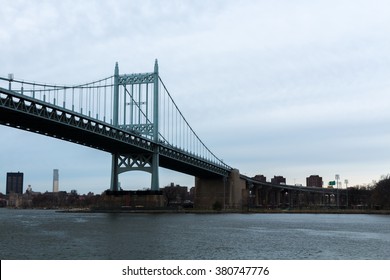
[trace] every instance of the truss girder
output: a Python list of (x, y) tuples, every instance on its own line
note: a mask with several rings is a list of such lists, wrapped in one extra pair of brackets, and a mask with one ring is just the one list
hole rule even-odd
[(131, 171), (138, 170), (147, 172), (152, 173), (152, 167), (153, 155), (151, 154), (129, 154), (127, 155), (119, 155), (117, 164), (118, 168), (118, 174), (128, 171)]
[(14, 96), (14, 93), (1, 89), (0, 106), (9, 110), (20, 112), (33, 116), (59, 123), (86, 131), (118, 141), (127, 144), (135, 146), (142, 149), (142, 150), (153, 151), (155, 145), (149, 140), (139, 136), (116, 128), (108, 124), (93, 120), (93, 119), (77, 114), (73, 112), (47, 103), (39, 102), (28, 97), (22, 96)]
[(137, 133), (141, 135), (153, 136), (153, 131), (154, 127), (153, 124), (135, 124), (131, 125), (121, 125), (118, 127), (124, 130), (133, 132)]
[(220, 165), (206, 161), (203, 159), (193, 154), (186, 153), (183, 151), (172, 148), (166, 146), (160, 145), (159, 148), (159, 154), (179, 162), (190, 164), (195, 167), (223, 176), (227, 176), (230, 172), (230, 169)]
[(118, 78), (118, 83), (119, 85), (138, 84), (142, 84), (153, 83), (155, 80), (155, 73), (138, 73), (136, 74), (130, 74), (120, 75)]

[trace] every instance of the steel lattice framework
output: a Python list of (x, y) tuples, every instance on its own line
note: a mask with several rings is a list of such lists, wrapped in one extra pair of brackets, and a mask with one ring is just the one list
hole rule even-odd
[(16, 80), (10, 74), (8, 78), (0, 78), (0, 123), (6, 125), (84, 145), (112, 153), (112, 171), (111, 190), (118, 190), (118, 175), (123, 172), (135, 170), (145, 171), (152, 173), (151, 184), (152, 190), (158, 190), (159, 186), (158, 177), (158, 166), (197, 176), (227, 176), (232, 169), (214, 155), (201, 140), (191, 127), (177, 106), (158, 74), (158, 65), (156, 60), (153, 72), (145, 73), (120, 75), (118, 64), (116, 64), (114, 75), (94, 82), (71, 86), (59, 85), (54, 85)]

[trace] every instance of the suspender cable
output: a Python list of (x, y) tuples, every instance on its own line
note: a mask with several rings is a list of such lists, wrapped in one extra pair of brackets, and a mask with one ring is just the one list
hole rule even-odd
[(103, 108), (104, 112), (103, 121), (106, 122), (106, 102), (107, 86), (107, 80), (105, 80), (104, 93), (104, 103), (103, 101), (104, 105)]

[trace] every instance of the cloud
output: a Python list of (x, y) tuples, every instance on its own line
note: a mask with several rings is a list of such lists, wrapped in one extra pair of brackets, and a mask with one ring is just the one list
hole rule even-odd
[[(0, 10), (0, 51), (4, 54), (0, 59), (0, 76), (13, 72), (17, 78), (46, 82), (75, 84), (113, 75), (114, 63), (118, 60), (121, 73), (144, 72), (152, 71), (155, 57), (159, 59), (160, 75), (178, 106), (197, 133), (216, 155), (248, 175), (264, 172), (268, 177), (279, 174), (290, 178), (304, 178), (314, 172), (324, 176), (333, 177), (335, 172), (344, 173), (352, 184), (369, 182), (388, 172), (389, 157), (387, 146), (389, 135), (385, 128), (390, 118), (387, 108), (390, 85), (388, 78), (390, 59), (389, 18), (387, 14), (390, 5), (385, 1), (363, 1), (162, 1), (83, 1), (76, 4), (72, 1), (51, 2), (11, 1)], [(0, 127), (2, 147), (17, 151), (12, 165), (2, 158), (1, 173), (18, 167), (35, 174), (38, 185), (40, 175), (55, 168), (55, 161), (46, 166), (26, 164), (38, 153), (42, 157), (47, 156), (44, 147), (59, 151), (58, 161), (63, 163), (59, 173), (74, 186), (78, 180), (83, 188), (109, 184), (110, 155), (51, 139), (37, 138), (26, 132)], [(164, 171), (165, 181), (182, 180), (183, 184), (192, 185), (194, 180)], [(80, 164), (73, 168), (67, 155), (75, 152)], [(27, 150), (25, 141), (30, 141), (36, 150)], [(23, 155), (23, 165), (15, 159)], [(146, 177), (142, 177), (135, 185), (140, 185)], [(136, 177), (124, 176), (127, 181)]]

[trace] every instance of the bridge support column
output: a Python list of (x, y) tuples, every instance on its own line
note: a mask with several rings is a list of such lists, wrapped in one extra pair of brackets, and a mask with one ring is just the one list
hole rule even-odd
[(254, 207), (259, 207), (263, 198), (261, 192), (261, 186), (257, 186), (255, 185), (252, 190), (253, 204)]
[[(152, 163), (151, 182), (151, 190), (159, 191), (159, 155), (158, 151), (157, 151), (153, 153)], [(158, 147), (157, 148), (158, 150)]]
[[(118, 111), (119, 89), (119, 85), (118, 81), (119, 77), (119, 70), (118, 63), (117, 61), (115, 65), (114, 76), (114, 88), (113, 105), (112, 112), (113, 110), (112, 120), (112, 124), (117, 127), (118, 125)], [(119, 183), (118, 178), (118, 159), (119, 155), (117, 154), (112, 154), (112, 158), (111, 179), (111, 183), (110, 190), (113, 191), (118, 191), (118, 187)]]
[(249, 195), (245, 180), (240, 179), (239, 171), (235, 169), (230, 173), (228, 177), (222, 178), (195, 178), (195, 208), (200, 209), (209, 209), (207, 210), (216, 209), (247, 209)]
[[(155, 143), (159, 143), (159, 90), (158, 83), (159, 79), (158, 68), (158, 63), (156, 58), (154, 68), (154, 76), (153, 107), (153, 138)], [(152, 171), (151, 190), (159, 190), (159, 148), (157, 144), (153, 154), (152, 167)]]
[(112, 154), (112, 164), (111, 185), (110, 189), (113, 191), (119, 191), (119, 184), (118, 175), (125, 172), (132, 171), (142, 171), (146, 172), (151, 173), (151, 190), (159, 190), (159, 175), (158, 171), (159, 163), (159, 154), (157, 153), (150, 154), (148, 153), (143, 154)]
[[(157, 145), (159, 142), (159, 87), (158, 64), (157, 59), (154, 66), (153, 79), (150, 79), (150, 73), (145, 74), (125, 75), (119, 75), (119, 67), (117, 62), (115, 65), (113, 95), (112, 122), (113, 126), (117, 127), (121, 130), (126, 130), (147, 137), (152, 136), (153, 141), (156, 145), (154, 151), (135, 154), (128, 154), (124, 150), (112, 155), (112, 163), (111, 184), (110, 189), (115, 192), (119, 189), (118, 175), (124, 172), (138, 170), (151, 173), (151, 190), (159, 190), (159, 146)], [(153, 99), (149, 103), (150, 94), (148, 94), (149, 84), (153, 82)], [(136, 84), (138, 88), (138, 99), (133, 97), (133, 87)], [(139, 110), (138, 114), (138, 118), (134, 118), (133, 105), (137, 106)], [(146, 106), (146, 115), (140, 108), (141, 104)], [(126, 113), (126, 106), (131, 105), (130, 113)], [(146, 93), (141, 91), (142, 85), (145, 85), (145, 89)], [(127, 95), (131, 98), (130, 103), (126, 102)], [(126, 85), (131, 85), (131, 90), (126, 89)], [(145, 95), (145, 99), (141, 99), (141, 92)], [(153, 114), (150, 115), (149, 109), (153, 108)], [(123, 117), (118, 115), (121, 110), (123, 111)], [(135, 76), (137, 81), (133, 80)], [(150, 119), (152, 116), (152, 122)]]
[(112, 161), (111, 178), (111, 183), (110, 190), (113, 191), (118, 191), (118, 184), (119, 186), (118, 177), (118, 163), (117, 165), (118, 159), (118, 154), (112, 154)]

